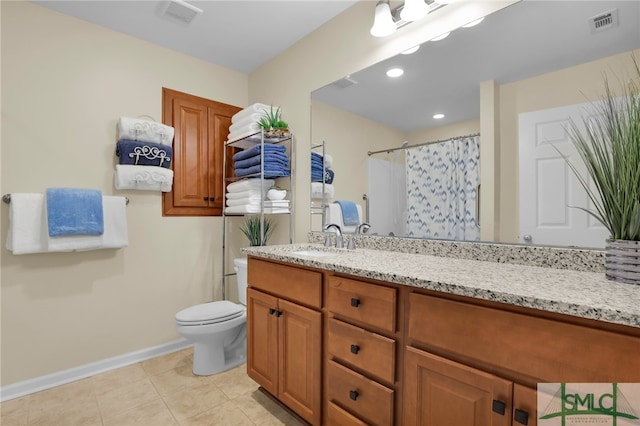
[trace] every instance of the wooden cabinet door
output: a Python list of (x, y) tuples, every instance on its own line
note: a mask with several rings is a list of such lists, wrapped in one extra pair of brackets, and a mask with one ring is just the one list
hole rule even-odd
[(513, 395), (513, 426), (537, 426), (537, 390), (523, 386), (518, 384), (514, 384)]
[(278, 386), (278, 318), (271, 313), (277, 308), (278, 299), (264, 293), (248, 288), (247, 293), (247, 375), (271, 393), (277, 396)]
[(408, 346), (405, 352), (404, 396), (403, 425), (444, 426), (510, 426), (512, 409), (512, 382), (472, 368)]
[(278, 317), (279, 323), (279, 385), (278, 396), (280, 400), (313, 425), (319, 425), (321, 414), (321, 332), (322, 320), (321, 313), (280, 299), (278, 311), (282, 314)]

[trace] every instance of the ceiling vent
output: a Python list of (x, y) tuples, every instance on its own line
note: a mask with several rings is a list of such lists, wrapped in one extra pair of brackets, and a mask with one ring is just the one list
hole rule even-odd
[(194, 6), (182, 0), (171, 0), (166, 2), (165, 8), (161, 12), (161, 16), (182, 24), (190, 24), (197, 15), (203, 13), (202, 9)]
[(336, 81), (332, 84), (338, 87), (343, 89), (355, 84), (357, 84), (357, 81), (353, 79), (348, 75), (348, 76)]
[(618, 9), (614, 9), (609, 11), (602, 13), (589, 19), (589, 24), (591, 29), (591, 33), (595, 33), (609, 29), (618, 26)]

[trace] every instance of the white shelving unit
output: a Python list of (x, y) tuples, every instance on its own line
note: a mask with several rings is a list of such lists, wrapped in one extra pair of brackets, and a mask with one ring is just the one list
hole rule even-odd
[[(326, 209), (328, 204), (328, 200), (326, 194), (326, 184), (324, 178), (326, 170), (324, 161), (323, 160), (322, 169), (322, 174), (323, 178), (321, 182), (322, 186), (322, 198), (312, 198), (311, 203), (310, 210), (312, 217), (311, 219), (313, 224), (313, 215), (321, 215), (321, 227), (325, 225), (326, 219)], [(322, 143), (318, 144), (311, 144), (311, 152), (317, 152), (322, 155), (324, 160), (326, 153), (326, 142), (322, 140)], [(319, 200), (319, 205), (313, 200)]]
[[(228, 244), (227, 240), (228, 234), (227, 230), (228, 222), (227, 218), (232, 217), (239, 217), (259, 215), (260, 219), (261, 232), (261, 241), (264, 240), (264, 222), (265, 216), (274, 215), (288, 215), (288, 223), (289, 243), (293, 244), (294, 218), (294, 182), (295, 146), (293, 133), (288, 136), (280, 138), (269, 138), (265, 137), (264, 130), (260, 132), (237, 140), (225, 142), (223, 157), (223, 175), (225, 186), (225, 202), (222, 214), (223, 221), (223, 233), (222, 238), (223, 242), (222, 253), (222, 299), (227, 300), (226, 296), (227, 278), (237, 275), (235, 272), (227, 272), (227, 252)], [(288, 190), (289, 208), (288, 213), (265, 213), (265, 207), (264, 203), (267, 190), (263, 189), (262, 199), (260, 205), (260, 212), (253, 213), (229, 214), (225, 212), (226, 206), (226, 186), (228, 183), (241, 181), (246, 179), (260, 179), (261, 182), (267, 179), (276, 179), (281, 182), (286, 182), (287, 192)], [(227, 171), (227, 150), (236, 148), (247, 149), (261, 144), (260, 155), (264, 158), (264, 143), (275, 144), (284, 144), (287, 148), (287, 153), (289, 160), (290, 175), (285, 177), (269, 178), (265, 178), (264, 165), (264, 161), (261, 161), (260, 172), (240, 177), (226, 175)]]

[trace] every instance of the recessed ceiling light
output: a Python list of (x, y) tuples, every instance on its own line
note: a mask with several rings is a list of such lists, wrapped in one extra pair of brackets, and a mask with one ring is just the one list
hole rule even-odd
[(436, 119), (441, 119), (445, 117), (445, 115), (441, 113), (440, 113), (433, 115), (433, 118)]
[(461, 26), (464, 28), (469, 28), (477, 25), (483, 21), (484, 20), (484, 16), (480, 18), (475, 20), (468, 23), (464, 25)]
[(417, 45), (413, 47), (406, 50), (402, 52), (400, 53), (405, 55), (415, 53), (418, 49), (419, 51), (420, 45)]
[(386, 74), (388, 77), (395, 78), (402, 76), (404, 73), (404, 72), (403, 68), (399, 67), (395, 67), (388, 70), (387, 70)]
[(449, 37), (450, 32), (447, 32), (431, 39), (430, 41), (439, 41), (445, 39), (448, 35)]

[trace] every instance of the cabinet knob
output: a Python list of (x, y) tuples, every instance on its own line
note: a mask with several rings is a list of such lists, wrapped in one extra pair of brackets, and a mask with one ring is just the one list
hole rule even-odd
[(274, 315), (276, 311), (275, 309), (271, 308), (269, 308), (269, 313), (270, 315)]
[(357, 355), (360, 349), (361, 348), (357, 345), (352, 344), (351, 346), (350, 344), (350, 349), (351, 353), (355, 354)]
[(514, 416), (514, 421), (521, 424), (526, 425), (528, 425), (528, 416), (529, 416), (528, 412), (519, 409), (515, 409)]
[(493, 400), (492, 405), (492, 411), (501, 415), (504, 415), (506, 410), (506, 403), (502, 401), (497, 400)]
[(354, 401), (356, 401), (359, 395), (359, 393), (355, 390), (350, 390), (349, 394), (349, 398)]
[(215, 201), (215, 197), (209, 197), (207, 196), (203, 198), (205, 202), (206, 201), (213, 201), (211, 202)]
[(282, 312), (277, 310), (276, 309), (275, 314), (276, 317), (280, 317), (282, 314)]
[(351, 298), (351, 302), (350, 302), (352, 307), (359, 307), (360, 303), (360, 300), (357, 298)]

